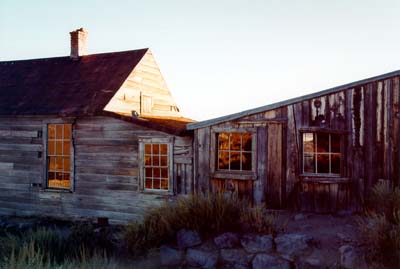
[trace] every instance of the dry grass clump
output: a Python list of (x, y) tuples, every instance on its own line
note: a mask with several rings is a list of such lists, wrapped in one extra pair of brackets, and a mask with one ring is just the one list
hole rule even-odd
[(359, 225), (361, 232), (361, 238), (364, 242), (368, 255), (366, 255), (370, 265), (374, 268), (400, 268), (400, 192), (399, 188), (392, 189), (382, 184), (377, 184), (373, 189), (370, 200), (368, 202), (368, 209), (364, 218), (359, 221)]
[(259, 233), (267, 233), (274, 234), (276, 230), (273, 216), (266, 214), (264, 208), (260, 207), (252, 207), (249, 202), (241, 199), (234, 195), (228, 195), (221, 193), (209, 193), (205, 194), (198, 194), (180, 198), (174, 203), (167, 203), (160, 207), (149, 211), (144, 217), (143, 221), (130, 223), (127, 227), (125, 239), (128, 247), (131, 253), (139, 253), (144, 250), (159, 246), (163, 243), (172, 240), (179, 229), (188, 229), (195, 230), (206, 236), (227, 231), (244, 231)]

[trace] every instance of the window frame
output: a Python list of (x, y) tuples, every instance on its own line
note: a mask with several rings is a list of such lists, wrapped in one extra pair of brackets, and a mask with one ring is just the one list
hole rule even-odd
[[(344, 173), (343, 169), (344, 161), (344, 139), (347, 132), (340, 130), (323, 128), (303, 128), (299, 130), (300, 151), (299, 154), (300, 160), (299, 164), (300, 176), (303, 177), (327, 178), (332, 178), (336, 179), (338, 178), (342, 178)], [(304, 154), (305, 156), (303, 138), (305, 133), (320, 133), (329, 134), (329, 148), (331, 148), (331, 135), (338, 135), (340, 139), (340, 169), (339, 173), (318, 173), (304, 172)], [(327, 154), (334, 154), (330, 150)], [(329, 164), (331, 168), (331, 159)], [(315, 164), (317, 167), (317, 160)]]
[[(250, 128), (240, 127), (236, 128), (228, 127), (221, 127), (219, 128), (212, 128), (211, 133), (210, 166), (212, 177), (222, 179), (252, 180), (257, 180), (257, 132), (256, 128)], [(218, 145), (218, 139), (217, 137), (219, 133), (251, 133), (252, 145), (251, 154), (252, 158), (251, 165), (251, 170), (218, 170), (218, 154), (219, 150)]]
[[(43, 121), (42, 129), (43, 139), (43, 152), (42, 156), (43, 162), (43, 184), (42, 190), (46, 191), (57, 192), (65, 192), (70, 193), (74, 192), (75, 188), (75, 168), (74, 161), (75, 157), (74, 150), (74, 134), (73, 136), (74, 128), (74, 119), (68, 118), (70, 119), (55, 119), (47, 120)], [(64, 188), (50, 187), (48, 183), (48, 168), (49, 163), (48, 152), (48, 136), (49, 138), (48, 129), (48, 125), (52, 124), (66, 124), (70, 125), (71, 129), (70, 146), (70, 167), (69, 171), (70, 175), (70, 184), (69, 188)]]
[[(139, 190), (145, 193), (166, 194), (173, 194), (176, 188), (175, 183), (173, 179), (173, 138), (156, 138), (139, 138)], [(168, 161), (167, 159), (168, 167), (168, 190), (160, 189), (149, 189), (145, 188), (145, 148), (145, 144), (167, 144), (167, 151)]]

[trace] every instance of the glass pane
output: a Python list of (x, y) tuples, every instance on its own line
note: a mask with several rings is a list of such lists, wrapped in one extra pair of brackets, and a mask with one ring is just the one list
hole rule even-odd
[(52, 179), (48, 181), (48, 187), (56, 187), (56, 180), (54, 179)]
[(168, 168), (162, 168), (161, 171), (161, 178), (168, 179)]
[(49, 165), (48, 170), (53, 171), (56, 169), (55, 157), (49, 157)]
[(48, 155), (55, 155), (55, 141), (49, 141), (48, 144)]
[(151, 144), (145, 144), (145, 154), (151, 154)]
[(162, 180), (161, 181), (161, 189), (166, 190), (168, 190), (168, 180), (164, 180), (166, 179)]
[(159, 153), (159, 144), (152, 144), (152, 153), (158, 155)]
[(236, 133), (232, 133), (230, 136), (230, 149), (233, 150), (241, 150), (241, 134)]
[(55, 158), (55, 170), (60, 171), (62, 171), (63, 167), (63, 165), (62, 158)]
[(340, 135), (335, 134), (331, 134), (331, 152), (334, 153), (340, 153)]
[(63, 155), (70, 155), (70, 141), (64, 141), (63, 150), (63, 152), (64, 150)]
[(59, 124), (57, 124), (56, 127), (56, 139), (62, 139), (63, 135), (63, 125)]
[(64, 173), (63, 177), (62, 186), (64, 188), (70, 188), (70, 174), (68, 173)]
[(161, 166), (167, 166), (168, 162), (167, 163), (168, 159), (167, 156), (161, 156)]
[(314, 145), (314, 134), (312, 133), (304, 133), (303, 136), (303, 151), (306, 152), (315, 152)]
[(240, 153), (232, 152), (230, 154), (230, 170), (240, 170), (240, 162), (241, 164), (240, 157)]
[(48, 172), (48, 178), (49, 182), (50, 180), (54, 180), (55, 178), (55, 172)]
[(146, 166), (150, 166), (151, 164), (151, 156), (149, 155), (145, 155), (145, 164)]
[(222, 150), (226, 150), (228, 149), (229, 139), (229, 135), (226, 133), (219, 133), (218, 136), (218, 149)]
[(252, 151), (252, 135), (249, 133), (247, 133), (242, 135), (242, 142), (243, 150), (246, 151)]
[(160, 189), (160, 179), (156, 178), (158, 179), (154, 178), (153, 181), (153, 188), (156, 189)]
[(61, 172), (57, 172), (55, 173), (56, 175), (56, 180), (57, 180), (61, 181), (63, 178), (63, 173)]
[(152, 182), (151, 178), (146, 178), (145, 183), (145, 188), (149, 188), (148, 189), (152, 188)]
[(56, 144), (56, 155), (62, 155), (62, 148), (63, 142), (61, 141), (57, 141), (55, 142)]
[(69, 124), (65, 124), (64, 127), (64, 139), (70, 139), (71, 137), (71, 125)]
[(63, 158), (64, 164), (63, 168), (64, 172), (69, 172), (70, 170), (70, 159), (68, 156), (67, 158)]
[(305, 154), (304, 157), (303, 161), (304, 169), (304, 173), (315, 173), (315, 155), (313, 154)]
[(55, 125), (51, 124), (49, 124), (48, 127), (48, 139), (55, 139)]
[(340, 159), (341, 155), (339, 154), (332, 154), (331, 157), (331, 173), (338, 174), (340, 174)]
[(152, 168), (146, 168), (145, 171), (145, 177), (147, 178), (151, 178), (152, 176)]
[(317, 157), (317, 173), (329, 173), (329, 154), (318, 154)]
[(243, 153), (242, 156), (242, 170), (244, 170), (251, 171), (252, 169), (252, 154), (250, 153)]
[(317, 152), (321, 152), (325, 153), (329, 152), (329, 134), (325, 133), (318, 133), (317, 136)]
[(160, 176), (160, 169), (158, 168), (153, 168), (153, 177), (155, 178), (159, 178)]
[(156, 156), (153, 155), (153, 161), (152, 165), (155, 166), (159, 166), (160, 164), (160, 159), (158, 155)]
[(218, 168), (221, 169), (229, 169), (229, 153), (224, 151), (223, 152), (219, 152), (218, 157)]
[(160, 147), (160, 153), (164, 155), (167, 155), (167, 144), (161, 144)]

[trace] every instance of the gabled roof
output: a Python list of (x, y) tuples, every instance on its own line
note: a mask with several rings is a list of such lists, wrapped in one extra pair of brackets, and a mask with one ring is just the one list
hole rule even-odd
[(259, 107), (228, 115), (212, 119), (199, 122), (190, 123), (186, 126), (188, 130), (192, 130), (206, 127), (229, 121), (235, 120), (243, 117), (262, 112), (279, 108), (280, 107), (291, 105), (296, 103), (315, 98), (349, 89), (366, 84), (372, 82), (386, 79), (392, 77), (400, 75), (400, 70), (395, 71), (372, 77), (331, 88), (314, 93), (301, 96), (275, 103)]
[(81, 56), (79, 60), (74, 61), (69, 57), (62, 57), (39, 59), (0, 62), (0, 115), (50, 115), (71, 116), (94, 115), (100, 113), (124, 82), (135, 67), (143, 57), (148, 49), (96, 54)]

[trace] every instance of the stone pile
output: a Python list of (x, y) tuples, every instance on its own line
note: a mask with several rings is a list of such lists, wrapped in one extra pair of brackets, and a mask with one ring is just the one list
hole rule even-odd
[(228, 232), (206, 240), (202, 240), (197, 232), (188, 230), (180, 230), (177, 234), (176, 245), (163, 245), (160, 250), (160, 256), (162, 268), (183, 268), (192, 269), (196, 268), (257, 269), (267, 268), (276, 269), (288, 269), (292, 268), (307, 269), (322, 268), (319, 260), (309, 257), (313, 250), (314, 244), (313, 238), (303, 234), (283, 234), (276, 237), (269, 235), (246, 234), (242, 235)]

